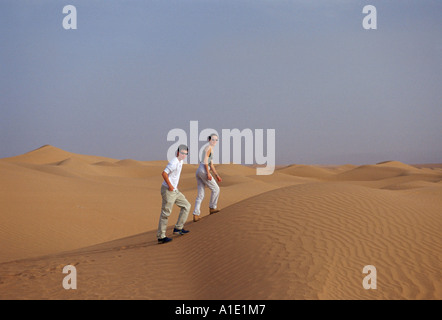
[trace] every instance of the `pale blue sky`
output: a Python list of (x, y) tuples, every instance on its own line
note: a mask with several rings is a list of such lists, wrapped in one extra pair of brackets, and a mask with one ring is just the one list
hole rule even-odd
[[(120, 159), (155, 160), (164, 159), (171, 143), (166, 140), (168, 131), (177, 127), (188, 131), (190, 120), (199, 120), (199, 129), (276, 129), (276, 163), (339, 164), (348, 163), (361, 164), (392, 160), (414, 163), (442, 162), (442, 2), (425, 0), (365, 1), (343, 0), (302, 1), (254, 0), (189, 0), (185, 1), (115, 0), (43, 0), (39, 1), (1, 0), (0, 8), (0, 158), (18, 155), (47, 144), (77, 153), (98, 155)], [(363, 7), (368, 4), (376, 6), (378, 30), (362, 29)], [(64, 5), (73, 5), (77, 8), (78, 30), (63, 30)]]

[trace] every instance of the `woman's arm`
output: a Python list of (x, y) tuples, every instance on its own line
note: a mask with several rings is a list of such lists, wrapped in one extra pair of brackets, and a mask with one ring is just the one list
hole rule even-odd
[(210, 175), (208, 160), (210, 154), (212, 150), (210, 146), (208, 146), (204, 156), (204, 164), (206, 169), (208, 181), (212, 179), (211, 173)]
[(215, 167), (212, 161), (211, 166), (212, 172), (214, 173), (219, 183), (220, 182), (223, 180), (221, 178), (215, 169)]

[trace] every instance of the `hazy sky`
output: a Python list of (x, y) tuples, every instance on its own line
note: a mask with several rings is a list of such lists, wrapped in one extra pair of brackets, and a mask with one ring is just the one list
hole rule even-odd
[[(0, 158), (21, 154), (47, 144), (72, 152), (110, 157), (119, 159), (154, 160), (165, 159), (167, 150), (174, 143), (166, 140), (170, 129), (180, 128), (188, 132), (191, 119), (199, 121), (199, 129), (276, 129), (276, 163), (337, 164), (361, 164), (392, 160), (414, 163), (442, 162), (442, 0), (357, 1), (353, 0), (189, 0), (185, 1), (157, 0), (38, 0), (0, 0)], [(377, 10), (377, 30), (365, 30), (362, 26), (364, 5), (374, 5)], [(77, 30), (65, 30), (62, 25), (65, 5), (74, 5), (77, 10)]]

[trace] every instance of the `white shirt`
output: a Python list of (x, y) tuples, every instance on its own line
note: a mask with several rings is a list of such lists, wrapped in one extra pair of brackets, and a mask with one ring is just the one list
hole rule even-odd
[[(183, 160), (179, 161), (177, 157), (174, 157), (168, 164), (164, 170), (168, 175), (169, 179), (169, 180), (174, 188), (175, 189), (177, 189), (182, 168), (183, 164)], [(162, 184), (162, 185), (168, 187), (168, 184), (164, 180)]]

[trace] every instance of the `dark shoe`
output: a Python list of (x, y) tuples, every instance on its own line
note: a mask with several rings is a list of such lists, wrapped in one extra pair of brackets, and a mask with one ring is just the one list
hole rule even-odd
[(219, 209), (209, 208), (209, 214), (213, 214), (219, 212), (220, 210)]
[(162, 244), (172, 241), (173, 239), (166, 237), (165, 238), (159, 239), (158, 240), (158, 244)]
[(184, 235), (185, 234), (189, 232), (188, 230), (182, 229), (181, 230), (174, 228), (173, 233), (174, 234)]

